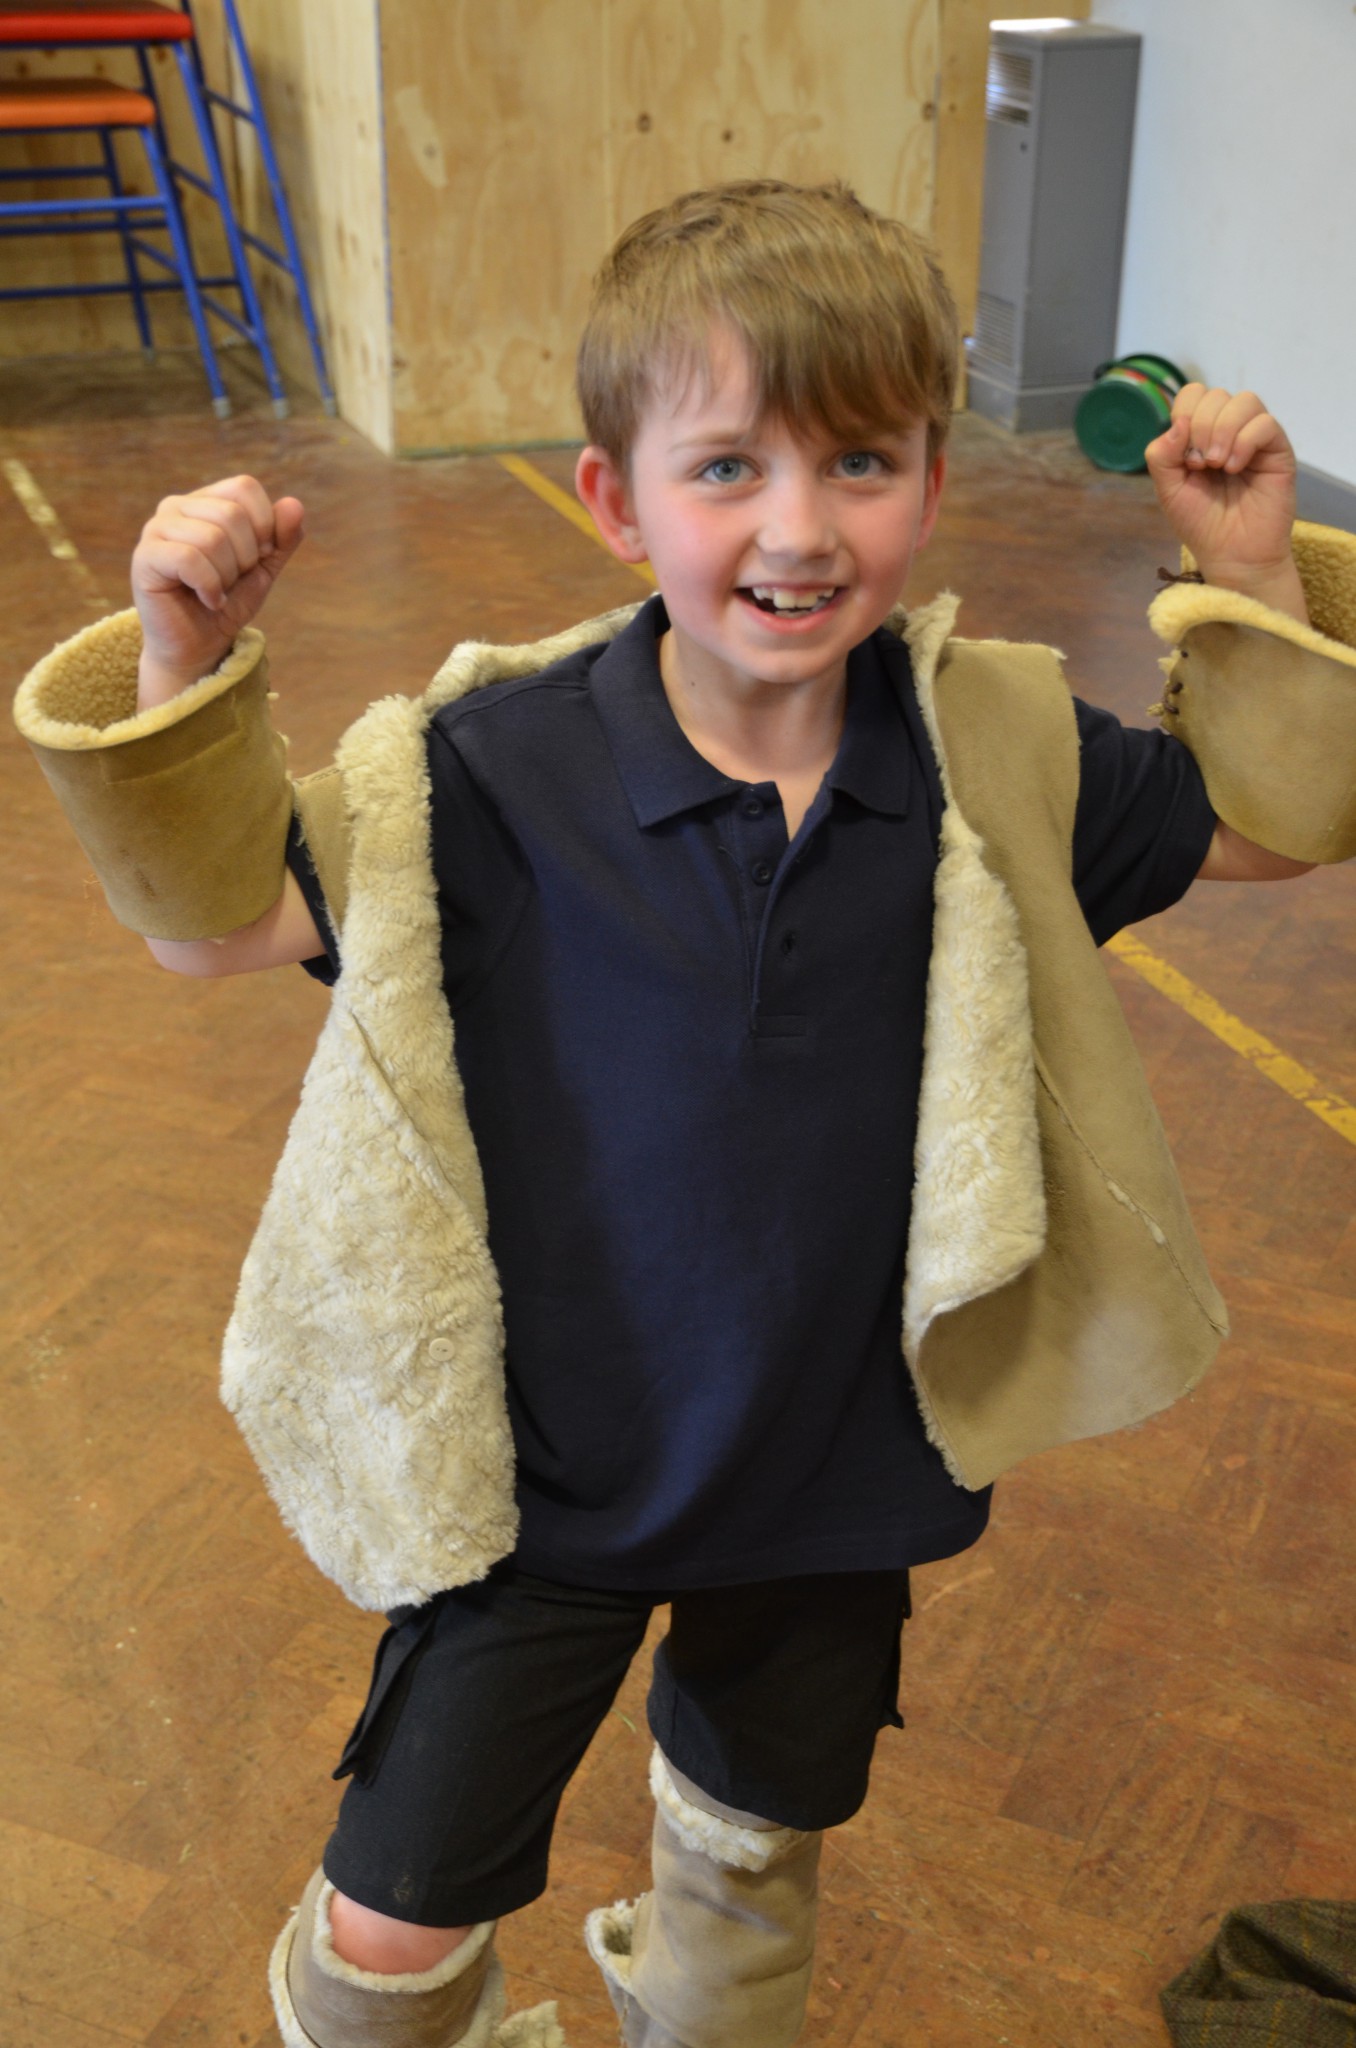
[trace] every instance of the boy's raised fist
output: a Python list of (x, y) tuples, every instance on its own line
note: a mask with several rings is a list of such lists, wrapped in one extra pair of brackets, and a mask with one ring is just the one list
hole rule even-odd
[(1291, 553), (1291, 529), (1295, 514), (1296, 455), (1284, 430), (1255, 393), (1208, 389), (1200, 382), (1189, 384), (1177, 395), (1169, 428), (1147, 447), (1146, 460), (1162, 506), (1179, 540), (1189, 548), (1207, 581), (1243, 591), (1303, 617), (1303, 593)]
[(173, 696), (219, 664), (241, 628), (251, 622), (303, 537), (304, 508), (297, 499), (285, 496), (274, 503), (256, 478), (239, 476), (211, 483), (195, 493), (164, 498), (144, 528), (132, 559), (132, 592), (143, 630), (138, 703), (143, 709)]

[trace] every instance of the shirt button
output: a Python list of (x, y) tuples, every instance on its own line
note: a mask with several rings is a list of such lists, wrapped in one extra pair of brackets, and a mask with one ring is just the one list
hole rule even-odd
[(750, 819), (756, 819), (762, 816), (765, 808), (763, 802), (755, 796), (750, 795), (743, 801), (742, 808), (743, 815)]
[(769, 884), (773, 876), (773, 867), (766, 861), (760, 860), (752, 864), (749, 872), (754, 882), (760, 886)]

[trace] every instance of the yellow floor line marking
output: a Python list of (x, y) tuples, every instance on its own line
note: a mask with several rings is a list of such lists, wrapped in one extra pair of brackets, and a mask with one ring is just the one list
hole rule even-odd
[(1124, 930), (1109, 941), (1106, 949), (1201, 1024), (1283, 1090), (1350, 1143), (1356, 1144), (1356, 1107), (1326, 1086), (1319, 1077), (1229, 1012), (1212, 997)]
[[(496, 458), (506, 470), (609, 554), (609, 558), (615, 561), (588, 513), (583, 506), (523, 457), (504, 452)], [(656, 587), (656, 579), (650, 565), (618, 563), (619, 567), (628, 568), (652, 589)]]
[[(1325, 1086), (1317, 1076), (1228, 1011), (1212, 997), (1128, 933), (1123, 931), (1108, 942), (1108, 950), (1350, 1143), (1356, 1144), (1356, 1107)], [(524, 457), (505, 452), (496, 458), (507, 471), (610, 554), (586, 510)], [(625, 565), (653, 588), (656, 580), (648, 565)]]
[(72, 540), (68, 536), (57, 513), (24, 463), (16, 458), (0, 459), (0, 470), (29, 518), (42, 535), (53, 557), (69, 566), (81, 588), (86, 601), (102, 613), (109, 610), (110, 606)]

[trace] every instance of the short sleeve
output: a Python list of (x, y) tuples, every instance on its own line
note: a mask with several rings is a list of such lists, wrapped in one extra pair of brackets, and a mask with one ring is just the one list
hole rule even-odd
[(456, 744), (454, 723), (450, 730), (439, 715), (428, 728), (428, 759), (430, 776), (432, 862), (438, 902), (445, 993), (453, 1011), (471, 999), (489, 976), (516, 928), (531, 884), (527, 860), (489, 795), (483, 791)]
[[(429, 728), (428, 745), (431, 797), (431, 855), (438, 904), (444, 989), (452, 1008), (470, 999), (492, 968), (517, 923), (529, 881), (526, 862), (490, 799), (480, 789), (452, 739), (435, 721)], [(341, 965), (340, 951), (318, 877), (309, 856), (298, 819), (294, 816), (286, 851), (287, 864), (297, 880), (317, 928), (325, 940), (326, 952), (301, 963), (307, 973), (328, 986), (337, 980)]]
[(326, 952), (300, 963), (308, 974), (329, 987), (337, 980), (341, 963), (338, 948), (323, 892), (304, 840), (299, 817), (294, 812), (286, 847), (286, 862), (301, 890), (318, 932), (325, 942)]
[(1080, 744), (1080, 779), (1073, 838), (1073, 881), (1086, 920), (1099, 946), (1124, 927), (1169, 908), (1186, 893), (1206, 858), (1216, 822), (1195, 757), (1180, 743), (1162, 731), (1123, 726), (1112, 713), (1074, 699)]

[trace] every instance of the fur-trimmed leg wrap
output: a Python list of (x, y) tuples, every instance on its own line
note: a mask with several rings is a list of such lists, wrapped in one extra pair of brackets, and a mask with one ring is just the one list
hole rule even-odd
[(633, 1903), (622, 1902), (589, 1915), (585, 1931), (590, 1952), (601, 1970), (620, 2019), (626, 2048), (791, 2048), (803, 2024), (813, 1959), (817, 1869), (822, 1836), (788, 1828), (747, 1826), (697, 1806), (680, 1791), (656, 1749), (650, 1774), (657, 1805), (652, 1854), (654, 1889)]
[(284, 2048), (568, 2048), (552, 2002), (506, 2019), (503, 1971), (493, 1952), (494, 1922), (480, 1923), (445, 1960), (428, 1971), (393, 1974), (369, 1972), (345, 1961), (334, 1951), (329, 1910), (334, 1888), (317, 1869), (275, 1944), (270, 1965), (270, 1988)]

